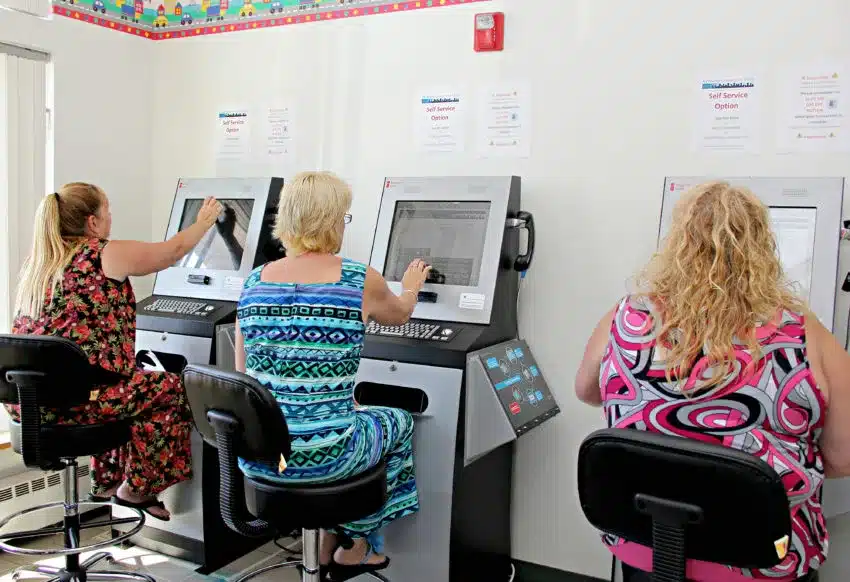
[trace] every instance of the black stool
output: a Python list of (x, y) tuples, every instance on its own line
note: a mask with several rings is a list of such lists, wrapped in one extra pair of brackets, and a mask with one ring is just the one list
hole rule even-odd
[[(206, 442), (217, 448), (219, 453), (221, 488), (220, 508), (225, 523), (233, 530), (247, 536), (263, 536), (277, 532), (287, 533), (298, 529), (302, 531), (303, 557), (255, 570), (240, 578), (241, 582), (273, 569), (291, 567), (300, 567), (303, 582), (319, 582), (319, 530), (332, 528), (340, 524), (360, 519), (378, 511), (387, 500), (386, 468), (383, 464), (345, 481), (297, 486), (243, 477), (237, 463), (239, 457), (251, 462), (260, 462), (276, 467), (282, 455), (289, 458), (291, 446), (287, 424), (278, 404), (268, 390), (246, 375), (234, 372), (226, 372), (210, 366), (189, 365), (183, 372), (184, 383), (196, 426)], [(375, 573), (371, 577), (388, 582), (382, 575)]]
[[(65, 555), (65, 568), (57, 568), (37, 565), (19, 568), (14, 574), (15, 578), (25, 572), (40, 574), (58, 582), (96, 580), (133, 580), (141, 582), (155, 582), (150, 576), (122, 571), (94, 571), (88, 570), (101, 561), (115, 562), (110, 554), (101, 551), (82, 563), (78, 559), (81, 553), (108, 547), (127, 539), (141, 530), (145, 520), (142, 511), (135, 511), (138, 517), (100, 520), (84, 523), (80, 519), (80, 507), (111, 508), (110, 502), (80, 502), (78, 492), (77, 457), (96, 455), (124, 445), (130, 440), (130, 422), (119, 421), (90, 425), (45, 425), (41, 423), (40, 407), (66, 410), (89, 402), (91, 391), (97, 386), (113, 384), (122, 377), (89, 365), (87, 357), (77, 345), (69, 340), (47, 336), (0, 335), (0, 403), (20, 404), (20, 422), (11, 423), (12, 448), (22, 456), (26, 467), (48, 471), (62, 471), (65, 500), (25, 509), (0, 520), (0, 530), (15, 519), (40, 511), (62, 507), (64, 512), (62, 525), (35, 530), (17, 531), (0, 535), (0, 549), (12, 554), (31, 555)], [(120, 524), (136, 524), (131, 530), (108, 541), (80, 546), (80, 530)], [(35, 549), (15, 546), (12, 542), (60, 533), (64, 534), (64, 547), (60, 549)]]
[(653, 549), (652, 580), (656, 582), (685, 582), (686, 560), (693, 559), (747, 569), (765, 569), (777, 566), (785, 556), (782, 550), (790, 543), (791, 529), (789, 502), (784, 486), (777, 472), (755, 456), (719, 445), (635, 430), (605, 429), (592, 434), (581, 444), (578, 460), (578, 489), (583, 511), (589, 522), (599, 530)]

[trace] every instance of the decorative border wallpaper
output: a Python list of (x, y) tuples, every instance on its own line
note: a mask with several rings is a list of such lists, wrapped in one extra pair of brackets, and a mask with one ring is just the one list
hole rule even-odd
[(384, 0), (53, 0), (54, 14), (152, 40), (167, 40), (339, 19), (489, 1), (485, 0), (411, 0), (399, 2), (388, 2)]

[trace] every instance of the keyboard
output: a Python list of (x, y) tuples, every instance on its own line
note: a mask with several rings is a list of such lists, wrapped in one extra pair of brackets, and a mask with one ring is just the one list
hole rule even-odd
[(144, 311), (149, 312), (164, 313), (186, 315), (193, 315), (205, 317), (215, 310), (215, 306), (207, 303), (196, 301), (176, 299), (155, 299), (152, 303), (144, 307)]
[(414, 339), (430, 339), (441, 327), (432, 323), (418, 322), (412, 322), (399, 326), (386, 326), (380, 325), (375, 322), (370, 322), (367, 326), (366, 333), (374, 335), (400, 337)]
[(413, 339), (417, 339), (441, 341), (449, 341), (453, 336), (454, 330), (442, 327), (442, 325), (425, 322), (412, 322), (399, 326), (385, 326), (370, 321), (366, 328), (366, 333), (372, 335)]

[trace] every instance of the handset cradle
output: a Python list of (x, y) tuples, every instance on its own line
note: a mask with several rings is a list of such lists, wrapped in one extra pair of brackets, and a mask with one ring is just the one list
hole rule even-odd
[(513, 269), (522, 273), (529, 269), (533, 259), (535, 244), (535, 228), (532, 214), (526, 211), (518, 211), (516, 218), (507, 218), (505, 227), (522, 229), (526, 229), (527, 233), (527, 246), (526, 253), (520, 255), (515, 259)]

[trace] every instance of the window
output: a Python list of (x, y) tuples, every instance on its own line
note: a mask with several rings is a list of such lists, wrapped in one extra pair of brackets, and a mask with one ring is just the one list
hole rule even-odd
[(6, 333), (10, 330), (16, 280), (28, 252), (32, 238), (35, 212), (42, 196), (47, 192), (49, 127), (48, 93), (47, 89), (49, 58), (47, 54), (0, 43), (0, 299), (0, 333)]
[[(0, 334), (10, 331), (15, 289), (18, 274), (28, 253), (33, 234), (34, 217), (38, 204), (47, 191), (48, 171), (52, 172), (52, 154), (49, 150), (50, 115), (48, 91), (49, 56), (44, 53), (0, 43)], [(8, 418), (4, 409), (0, 408), (0, 433), (8, 430)]]

